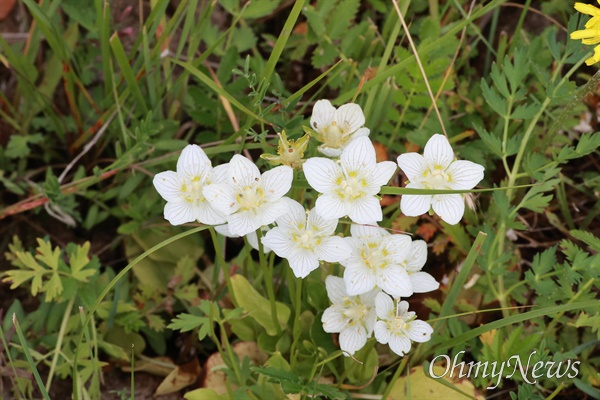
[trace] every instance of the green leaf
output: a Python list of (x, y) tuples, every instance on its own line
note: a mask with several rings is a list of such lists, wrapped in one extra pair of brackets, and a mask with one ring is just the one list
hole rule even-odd
[(44, 137), (39, 133), (28, 135), (11, 135), (6, 149), (6, 157), (11, 159), (23, 157), (27, 157), (30, 153), (29, 144), (36, 144), (42, 141)]
[[(241, 307), (265, 329), (268, 335), (273, 336), (277, 334), (278, 330), (274, 323), (271, 313), (271, 306), (269, 300), (264, 297), (250, 284), (246, 278), (238, 274), (231, 277), (232, 290), (239, 307)], [(285, 303), (276, 302), (277, 314), (281, 329), (284, 329), (291, 314), (290, 308)]]
[(189, 314), (181, 313), (174, 319), (171, 322), (167, 327), (168, 328), (174, 330), (178, 330), (182, 332), (186, 332), (202, 326), (209, 323), (209, 319), (207, 317), (203, 317)]
[(349, 30), (352, 21), (355, 17), (359, 9), (360, 1), (358, 0), (341, 0), (336, 6), (336, 10), (334, 14), (330, 14), (327, 25), (329, 35), (331, 39), (339, 39), (346, 35)]
[(571, 230), (570, 233), (572, 236), (588, 245), (593, 250), (596, 252), (600, 252), (600, 238), (597, 237), (590, 232), (578, 230)]
[(506, 116), (507, 112), (507, 106), (504, 99), (501, 98), (497, 92), (490, 87), (487, 83), (483, 77), (481, 83), (482, 94), (485, 100), (490, 107), (498, 114), (502, 116)]
[(533, 117), (540, 109), (540, 105), (536, 104), (523, 104), (525, 105), (520, 105), (515, 109), (511, 115), (511, 119), (528, 119)]
[(38, 243), (36, 259), (43, 262), (47, 266), (56, 271), (58, 270), (60, 254), (61, 252), (58, 246), (52, 250), (51, 243), (38, 238), (37, 241)]
[(45, 301), (50, 302), (54, 300), (59, 298), (59, 297), (63, 291), (63, 286), (58, 272), (54, 272), (50, 280), (43, 286), (42, 291), (46, 294)]
[(92, 276), (96, 273), (96, 269), (84, 269), (90, 262), (88, 255), (90, 247), (90, 242), (88, 241), (81, 246), (76, 246), (69, 256), (69, 263), (71, 270), (71, 274), (73, 278), (77, 280), (83, 282), (87, 282), (88, 278)]

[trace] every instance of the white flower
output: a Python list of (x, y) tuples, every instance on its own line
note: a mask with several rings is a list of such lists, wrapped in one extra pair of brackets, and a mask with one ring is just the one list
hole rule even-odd
[(301, 204), (291, 199), (285, 199), (287, 211), (276, 220), (277, 226), (268, 232), (262, 239), (263, 245), (270, 247), (279, 257), (286, 258), (296, 277), (303, 278), (319, 266), (319, 261), (338, 262), (347, 256), (350, 249), (342, 237), (333, 236), (338, 223), (338, 219), (326, 220), (317, 214), (314, 209), (307, 213)]
[(421, 270), (425, 264), (427, 257), (427, 246), (425, 241), (421, 240), (416, 240), (411, 243), (410, 251), (407, 253), (407, 257), (401, 264), (407, 272), (411, 282), (413, 293), (424, 293), (439, 289), (439, 284), (429, 273), (423, 272)]
[(377, 286), (394, 297), (407, 297), (413, 294), (412, 284), (407, 272), (401, 264), (408, 258), (411, 245), (411, 240), (409, 236), (400, 234), (391, 234), (382, 228), (357, 225), (351, 225), (351, 231), (352, 237), (344, 238), (352, 249), (348, 257), (340, 263), (345, 267), (344, 278), (348, 293), (354, 295), (365, 293)]
[[(240, 238), (240, 235), (232, 234), (229, 230), (228, 224), (223, 224), (225, 225), (214, 226), (215, 231), (224, 236), (230, 238)], [(258, 251), (259, 249), (258, 240), (258, 236), (255, 230), (245, 235), (248, 242), (252, 248)], [(271, 229), (267, 226), (262, 226), (260, 229), (263, 234), (269, 231)], [(272, 250), (267, 246), (263, 245), (263, 251), (265, 254), (270, 252)]]
[(199, 146), (190, 144), (184, 148), (177, 162), (176, 172), (172, 171), (167, 171), (156, 174), (153, 180), (153, 184), (163, 199), (167, 201), (164, 210), (164, 216), (173, 226), (196, 221), (206, 224), (214, 225), (224, 223), (226, 218), (221, 212), (206, 201), (203, 189), (213, 183), (224, 183), (227, 177), (228, 163), (212, 168), (210, 160)]
[(310, 186), (321, 193), (316, 202), (315, 209), (325, 219), (336, 219), (348, 215), (353, 222), (360, 223), (366, 223), (382, 220), (382, 213), (377, 194), (383, 185), (388, 182), (396, 170), (394, 162), (387, 161), (376, 163), (375, 150), (370, 140), (366, 137), (361, 137), (352, 141), (344, 150), (340, 158), (339, 164), (329, 159), (316, 157), (308, 159), (302, 166), (307, 180)]
[(428, 323), (423, 321), (414, 319), (416, 313), (408, 311), (408, 303), (405, 301), (399, 301), (397, 310), (395, 310), (394, 303), (390, 297), (383, 293), (379, 293), (375, 300), (376, 311), (377, 315), (380, 320), (376, 322), (374, 330), (375, 337), (377, 341), (383, 344), (388, 344), (393, 351), (400, 356), (402, 356), (410, 351), (411, 345), (411, 340), (417, 342), (425, 342), (430, 340), (433, 329)]
[(364, 128), (365, 118), (362, 110), (359, 105), (352, 103), (343, 105), (337, 109), (327, 100), (320, 100), (315, 103), (310, 122), (311, 126), (317, 133), (317, 140), (324, 143), (317, 148), (320, 152), (329, 157), (339, 157), (345, 147), (354, 139), (360, 137), (368, 136), (370, 132), (368, 128)]
[[(473, 162), (461, 160), (454, 160), (454, 154), (447, 137), (436, 133), (430, 138), (425, 147), (423, 156), (417, 153), (408, 153), (400, 155), (397, 160), (398, 164), (410, 181), (405, 188), (448, 190), (469, 190), (475, 187), (484, 177), (484, 167)], [(447, 223), (453, 225), (459, 222), (464, 213), (464, 202), (462, 194), (446, 194), (442, 195), (403, 195), (401, 199), (401, 211), (408, 216), (418, 216), (428, 212), (432, 208)]]
[(373, 290), (358, 296), (350, 296), (346, 291), (344, 280), (341, 278), (329, 275), (325, 280), (328, 296), (333, 305), (326, 309), (321, 319), (324, 331), (330, 333), (340, 333), (339, 338), (340, 348), (351, 355), (362, 348), (365, 344), (367, 340), (372, 334), (376, 320), (375, 304), (374, 303), (378, 290)]
[(287, 166), (279, 166), (268, 171), (261, 175), (256, 165), (246, 158), (240, 155), (234, 155), (229, 164), (228, 174), (225, 183), (212, 184), (205, 187), (204, 194), (213, 207), (217, 209), (225, 215), (230, 233), (243, 236), (273, 222), (286, 211), (282, 197), (290, 190), (293, 177), (293, 169)]

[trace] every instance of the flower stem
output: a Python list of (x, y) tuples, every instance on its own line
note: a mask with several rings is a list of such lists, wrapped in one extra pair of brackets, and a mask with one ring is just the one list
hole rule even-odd
[(264, 252), (264, 247), (262, 243), (262, 232), (260, 228), (257, 231), (259, 250), (258, 248), (259, 256), (259, 260), (262, 271), (264, 271), (265, 280), (267, 292), (271, 307), (271, 311), (273, 322), (277, 331), (277, 336), (279, 336), (282, 332), (280, 324), (277, 315), (277, 310), (274, 290), (273, 273), (273, 264), (268, 265)]
[(216, 260), (215, 270), (218, 270), (218, 267), (222, 269), (229, 293), (234, 304), (236, 303), (232, 284), (228, 265), (224, 258), (222, 249), (214, 228), (211, 226), (209, 229), (214, 248), (215, 248)]
[(53, 358), (51, 364), (49, 373), (47, 379), (46, 388), (49, 392), (51, 386), (55, 370), (61, 350), (62, 344), (67, 326), (67, 323), (71, 314), (72, 309), (76, 296), (73, 296), (67, 305), (65, 310), (58, 335)]
[(301, 335), (301, 329), (300, 318), (302, 302), (302, 288), (303, 278), (296, 278), (295, 297), (295, 315), (293, 326), (293, 341), (291, 347), (290, 353), (291, 361), (291, 369), (293, 372), (297, 361), (296, 347)]

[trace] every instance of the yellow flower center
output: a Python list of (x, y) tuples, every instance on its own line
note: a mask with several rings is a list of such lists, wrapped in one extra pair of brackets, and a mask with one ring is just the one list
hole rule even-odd
[(434, 189), (441, 190), (450, 189), (451, 178), (441, 166), (435, 165), (433, 169), (429, 169), (424, 172), (421, 180), (427, 189)]
[(407, 326), (407, 323), (400, 317), (395, 317), (393, 320), (389, 320), (388, 325), (388, 327), (392, 333), (396, 336), (402, 336), (406, 335), (400, 330)]
[(367, 186), (367, 181), (363, 178), (358, 178), (356, 173), (350, 173), (348, 179), (339, 178), (337, 183), (339, 187), (338, 192), (339, 197), (343, 199), (358, 200), (366, 195), (365, 190)]
[(323, 128), (321, 131), (323, 143), (327, 146), (333, 148), (339, 148), (344, 145), (347, 141), (349, 137), (347, 130), (347, 126), (343, 127), (339, 126), (334, 120), (331, 124)]
[(388, 252), (385, 248), (381, 248), (377, 243), (370, 243), (360, 251), (361, 257), (365, 263), (368, 268), (372, 270), (382, 269), (386, 267), (388, 263), (387, 256), (388, 256)]
[(264, 193), (263, 189), (257, 186), (246, 186), (237, 194), (236, 198), (240, 206), (240, 210), (247, 210), (255, 209), (264, 203)]
[(353, 301), (347, 298), (346, 298), (343, 304), (344, 310), (342, 314), (349, 319), (348, 325), (353, 326), (358, 323), (363, 323), (364, 316), (368, 313), (369, 309), (357, 298)]
[[(193, 180), (187, 182), (182, 185), (181, 189), (182, 195), (185, 200), (190, 203), (195, 203), (197, 205), (205, 201), (202, 191), (203, 186), (200, 175), (191, 179)], [(211, 183), (209, 182), (205, 182), (205, 186)]]

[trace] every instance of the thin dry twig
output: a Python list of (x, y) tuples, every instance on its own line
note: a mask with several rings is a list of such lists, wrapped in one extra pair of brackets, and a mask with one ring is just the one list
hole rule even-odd
[(413, 52), (427, 88), (429, 95), (432, 100), (435, 111), (438, 118), (444, 135), (448, 138), (448, 137), (441, 115), (437, 106), (435, 98), (432, 91), (427, 77), (411, 35), (405, 21), (399, 8), (397, 0), (391, 0), (405, 32), (411, 48)]

